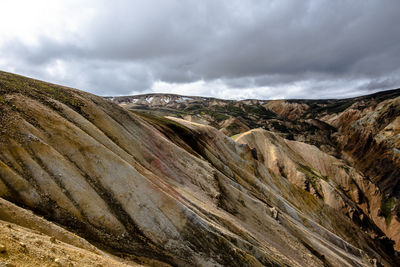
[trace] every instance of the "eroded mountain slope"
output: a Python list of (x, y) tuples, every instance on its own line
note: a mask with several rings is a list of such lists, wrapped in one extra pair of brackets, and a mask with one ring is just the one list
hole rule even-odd
[(388, 266), (395, 266), (397, 260), (391, 248), (373, 239), (358, 226), (336, 210), (267, 168), (247, 145), (239, 144), (212, 127), (180, 120), (137, 115), (99, 97), (73, 89), (58, 86), (6, 73), (0, 73), (0, 122), (1, 126), (0, 145), (0, 191), (1, 197), (56, 222), (110, 253), (140, 263), (157, 265), (163, 263), (179, 266), (306, 266), (370, 266), (378, 262)]
[[(274, 111), (283, 116), (287, 116), (289, 110), (303, 110), (297, 114), (302, 118), (314, 118), (327, 123), (335, 129), (330, 137), (340, 153), (337, 157), (344, 159), (348, 165), (352, 166), (362, 173), (366, 178), (376, 185), (381, 195), (380, 205), (373, 211), (372, 217), (378, 216), (381, 220), (385, 220), (385, 224), (378, 223), (381, 229), (397, 242), (396, 247), (400, 249), (399, 239), (400, 209), (400, 137), (400, 90), (396, 89), (360, 97), (333, 101), (329, 103), (322, 103), (307, 101), (293, 101), (282, 102), (272, 107)], [(367, 197), (374, 197), (373, 194)]]
[[(370, 181), (360, 172), (349, 166), (345, 162), (323, 152), (314, 146), (300, 142), (287, 140), (274, 133), (259, 129), (255, 129), (235, 137), (236, 142), (247, 144), (258, 153), (265, 165), (276, 173), (286, 178), (291, 182), (304, 189), (323, 201), (330, 206), (340, 211), (367, 232), (374, 238), (384, 240), (381, 230), (392, 239), (398, 241), (400, 236), (399, 227), (399, 222), (396, 220), (389, 223), (384, 217), (379, 214), (384, 195), (374, 183)], [(384, 242), (390, 242), (388, 239)]]
[[(344, 161), (344, 164), (354, 168), (367, 180), (376, 185), (380, 203), (373, 207), (368, 216), (391, 238), (396, 241), (396, 248), (400, 249), (399, 235), (400, 211), (400, 109), (400, 89), (376, 93), (371, 95), (345, 99), (309, 100), (246, 100), (238, 101), (173, 95), (155, 94), (113, 98), (112, 101), (130, 109), (153, 114), (174, 116), (191, 121), (214, 126), (226, 135), (235, 137), (251, 128), (263, 128), (273, 132), (287, 139), (299, 141), (314, 145), (324, 152)], [(375, 191), (370, 191), (366, 198), (375, 198)]]

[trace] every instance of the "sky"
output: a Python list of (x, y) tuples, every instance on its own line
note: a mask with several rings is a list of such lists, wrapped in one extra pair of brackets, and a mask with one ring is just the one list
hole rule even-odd
[(112, 96), (151, 93), (173, 93), (187, 95), (209, 96), (228, 99), (242, 99), (339, 98), (356, 96), (400, 87), (400, 1), (396, 0), (186, 0), (70, 0), (66, 1), (42, 0), (0, 0), (0, 70), (11, 72), (79, 89), (103, 96)]

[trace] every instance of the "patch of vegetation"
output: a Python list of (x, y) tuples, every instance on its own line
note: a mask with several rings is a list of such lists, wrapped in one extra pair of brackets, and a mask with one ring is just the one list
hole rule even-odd
[(302, 116), (304, 116), (308, 114), (311, 114), (313, 118), (322, 113), (333, 114), (342, 112), (348, 108), (356, 102), (357, 101), (352, 99), (350, 100), (346, 100), (333, 102), (323, 106), (316, 104), (311, 105), (307, 112)]
[[(212, 117), (213, 117), (216, 122), (220, 122), (230, 118), (225, 108), (219, 106), (209, 107), (204, 107), (203, 105), (199, 104), (191, 104), (184, 109), (182, 110), (175, 110), (175, 114), (177, 112), (181, 113), (185, 115), (199, 115), (203, 116), (208, 115)], [(172, 110), (168, 113), (174, 113)]]
[(320, 179), (327, 181), (327, 176), (325, 176), (321, 175), (318, 171), (308, 166), (298, 163), (298, 171), (299, 171), (305, 174), (307, 180), (315, 190), (317, 192), (318, 196), (322, 198), (322, 197), (319, 192), (318, 185), (319, 184), (317, 184)]
[(149, 110), (150, 109), (149, 106), (145, 105), (136, 105), (134, 109), (145, 110)]
[(384, 197), (381, 204), (381, 210), (382, 214), (385, 218), (386, 223), (387, 227), (391, 224), (392, 214), (395, 204), (395, 199), (394, 197), (388, 198)]
[(228, 130), (233, 131), (241, 127), (237, 124), (235, 123), (233, 123), (227, 126), (227, 128)]
[(0, 95), (0, 103), (3, 104), (7, 104), (3, 96)]
[(194, 105), (190, 105), (183, 110), (190, 112), (191, 111), (195, 111), (203, 109), (203, 106), (199, 104), (192, 104)]
[(274, 129), (280, 132), (285, 133), (290, 133), (290, 130), (282, 123), (278, 121), (272, 121), (271, 123)]
[(239, 116), (243, 114), (244, 113), (242, 109), (242, 108), (239, 107), (234, 105), (235, 104), (229, 103), (226, 107), (226, 111), (231, 114), (234, 114), (235, 116)]
[(81, 108), (84, 104), (73, 92), (60, 86), (44, 82), (5, 72), (0, 72), (0, 95), (11, 94), (21, 94), (28, 97), (35, 99), (44, 104), (51, 107), (51, 108), (55, 108), (49, 100), (54, 99), (67, 105), (76, 111), (81, 113)]
[(316, 170), (313, 168), (305, 165), (299, 164), (300, 168), (304, 171), (311, 176), (313, 176), (320, 179), (327, 181), (328, 179), (328, 177), (321, 174)]
[(399, 96), (400, 96), (400, 91), (399, 89), (395, 89), (393, 90), (389, 90), (376, 93), (373, 94), (368, 96), (362, 97), (366, 99), (370, 98), (374, 98), (377, 102), (381, 102), (388, 99), (395, 98)]
[[(212, 117), (214, 121), (218, 123), (222, 121), (226, 120), (232, 117), (240, 117), (247, 121), (251, 127), (252, 128), (256, 128), (262, 126), (255, 123), (255, 121), (263, 119), (265, 120), (274, 118), (278, 118), (278, 115), (274, 112), (267, 109), (260, 105), (249, 105), (232, 101), (226, 101), (226, 105), (221, 105), (205, 106), (204, 103), (191, 103), (184, 108), (177, 108), (169, 111), (165, 115), (169, 114), (173, 114), (178, 112), (187, 115), (199, 115), (203, 116), (208, 115)], [(135, 107), (136, 110), (140, 108)], [(251, 123), (255, 125), (250, 125)]]
[(328, 114), (337, 113), (338, 113), (342, 112), (348, 108), (352, 105), (353, 105), (355, 101), (353, 99), (352, 101), (348, 101), (343, 103), (339, 103), (333, 104), (326, 106), (326, 110)]
[(255, 115), (263, 119), (271, 119), (276, 118), (278, 117), (276, 113), (272, 111), (267, 109), (264, 107), (260, 105), (244, 105), (243, 107), (247, 113), (250, 113)]
[(241, 133), (236, 134), (231, 136), (229, 136), (233, 139), (239, 136)]
[(218, 122), (231, 118), (229, 116), (221, 113), (217, 113), (211, 112), (211, 114), (210, 115)]

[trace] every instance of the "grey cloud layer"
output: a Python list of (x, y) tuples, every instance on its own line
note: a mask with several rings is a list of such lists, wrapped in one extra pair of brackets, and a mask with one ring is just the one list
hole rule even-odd
[[(317, 0), (299, 1), (292, 0), (258, 1), (120, 1), (95, 1), (98, 13), (79, 33), (79, 38), (69, 38), (60, 41), (47, 36), (40, 37), (38, 46), (29, 46), (18, 40), (9, 40), (0, 50), (16, 71), (35, 75), (39, 78), (51, 79), (104, 95), (125, 94), (149, 91), (154, 81), (160, 80), (171, 83), (187, 83), (202, 80), (210, 82), (217, 79), (230, 88), (244, 88), (281, 86), (284, 90), (285, 86), (302, 85), (302, 90), (292, 97), (331, 96), (335, 88), (338, 94), (360, 94), (370, 90), (387, 89), (400, 86), (400, 33), (398, 29), (398, 15), (400, 11), (400, 1), (392, 0), (374, 1), (370, 0), (340, 1)], [(63, 77), (52, 76), (46, 71), (58, 61), (64, 70)], [(260, 97), (271, 97), (259, 90)], [(211, 94), (205, 90), (204, 95)]]

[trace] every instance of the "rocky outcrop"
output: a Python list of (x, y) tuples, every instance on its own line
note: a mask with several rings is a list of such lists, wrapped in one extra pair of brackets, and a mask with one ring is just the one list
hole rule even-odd
[(269, 101), (263, 106), (273, 111), (282, 117), (287, 118), (292, 121), (295, 120), (300, 119), (305, 112), (309, 109), (309, 105), (302, 103), (291, 102), (282, 100), (271, 100), (273, 101)]
[[(353, 167), (376, 186), (377, 194), (381, 195), (378, 205), (371, 211), (370, 218), (391, 238), (397, 242), (396, 248), (400, 249), (399, 241), (400, 203), (399, 198), (400, 186), (399, 182), (400, 172), (400, 143), (399, 138), (400, 104), (400, 90), (396, 89), (356, 98), (337, 100), (304, 100), (270, 101), (263, 105), (290, 121), (280, 122), (289, 129), (294, 129), (303, 122), (313, 122), (320, 127), (312, 128), (305, 128), (301, 131), (292, 132), (292, 139), (314, 145), (333, 156), (345, 160), (347, 165)], [(269, 130), (278, 133), (283, 131), (276, 127), (264, 127)], [(332, 126), (329, 131), (321, 129), (327, 129), (324, 123)], [(289, 127), (291, 122), (294, 127)], [(368, 197), (374, 197), (374, 193)]]
[(400, 145), (400, 96), (395, 98), (386, 100), (379, 102), (372, 100), (368, 103), (362, 102), (357, 102), (343, 112), (334, 115), (320, 118), (338, 129), (338, 132), (335, 137), (345, 157), (355, 165), (360, 170), (372, 179), (373, 182), (377, 184), (382, 191), (392, 196), (399, 197), (400, 188), (400, 184), (397, 178), (400, 177), (400, 156), (398, 152)]
[(393, 98), (387, 99), (380, 102), (373, 98), (368, 101), (357, 102), (343, 112), (332, 116), (322, 118), (332, 125), (337, 127), (338, 131), (334, 136), (339, 148), (342, 152), (342, 157), (366, 176), (378, 187), (383, 196), (379, 208), (375, 210), (374, 217), (379, 217), (383, 221), (380, 226), (388, 236), (394, 239), (397, 243), (396, 247), (400, 250), (400, 211), (399, 207), (400, 201), (400, 184), (399, 180), (400, 174), (400, 100), (400, 96)]
[(300, 142), (287, 140), (282, 138), (276, 134), (260, 129), (256, 129), (235, 137), (235, 140), (240, 143), (247, 144), (259, 154), (258, 158), (262, 159), (265, 166), (269, 168), (275, 173), (287, 179), (292, 183), (309, 192), (322, 200), (328, 205), (341, 212), (373, 237), (376, 238), (383, 236), (383, 232), (397, 242), (400, 234), (398, 220), (392, 222), (389, 228), (384, 217), (378, 214), (385, 197), (376, 185), (360, 172), (343, 161), (338, 159), (323, 152), (314, 146)]

